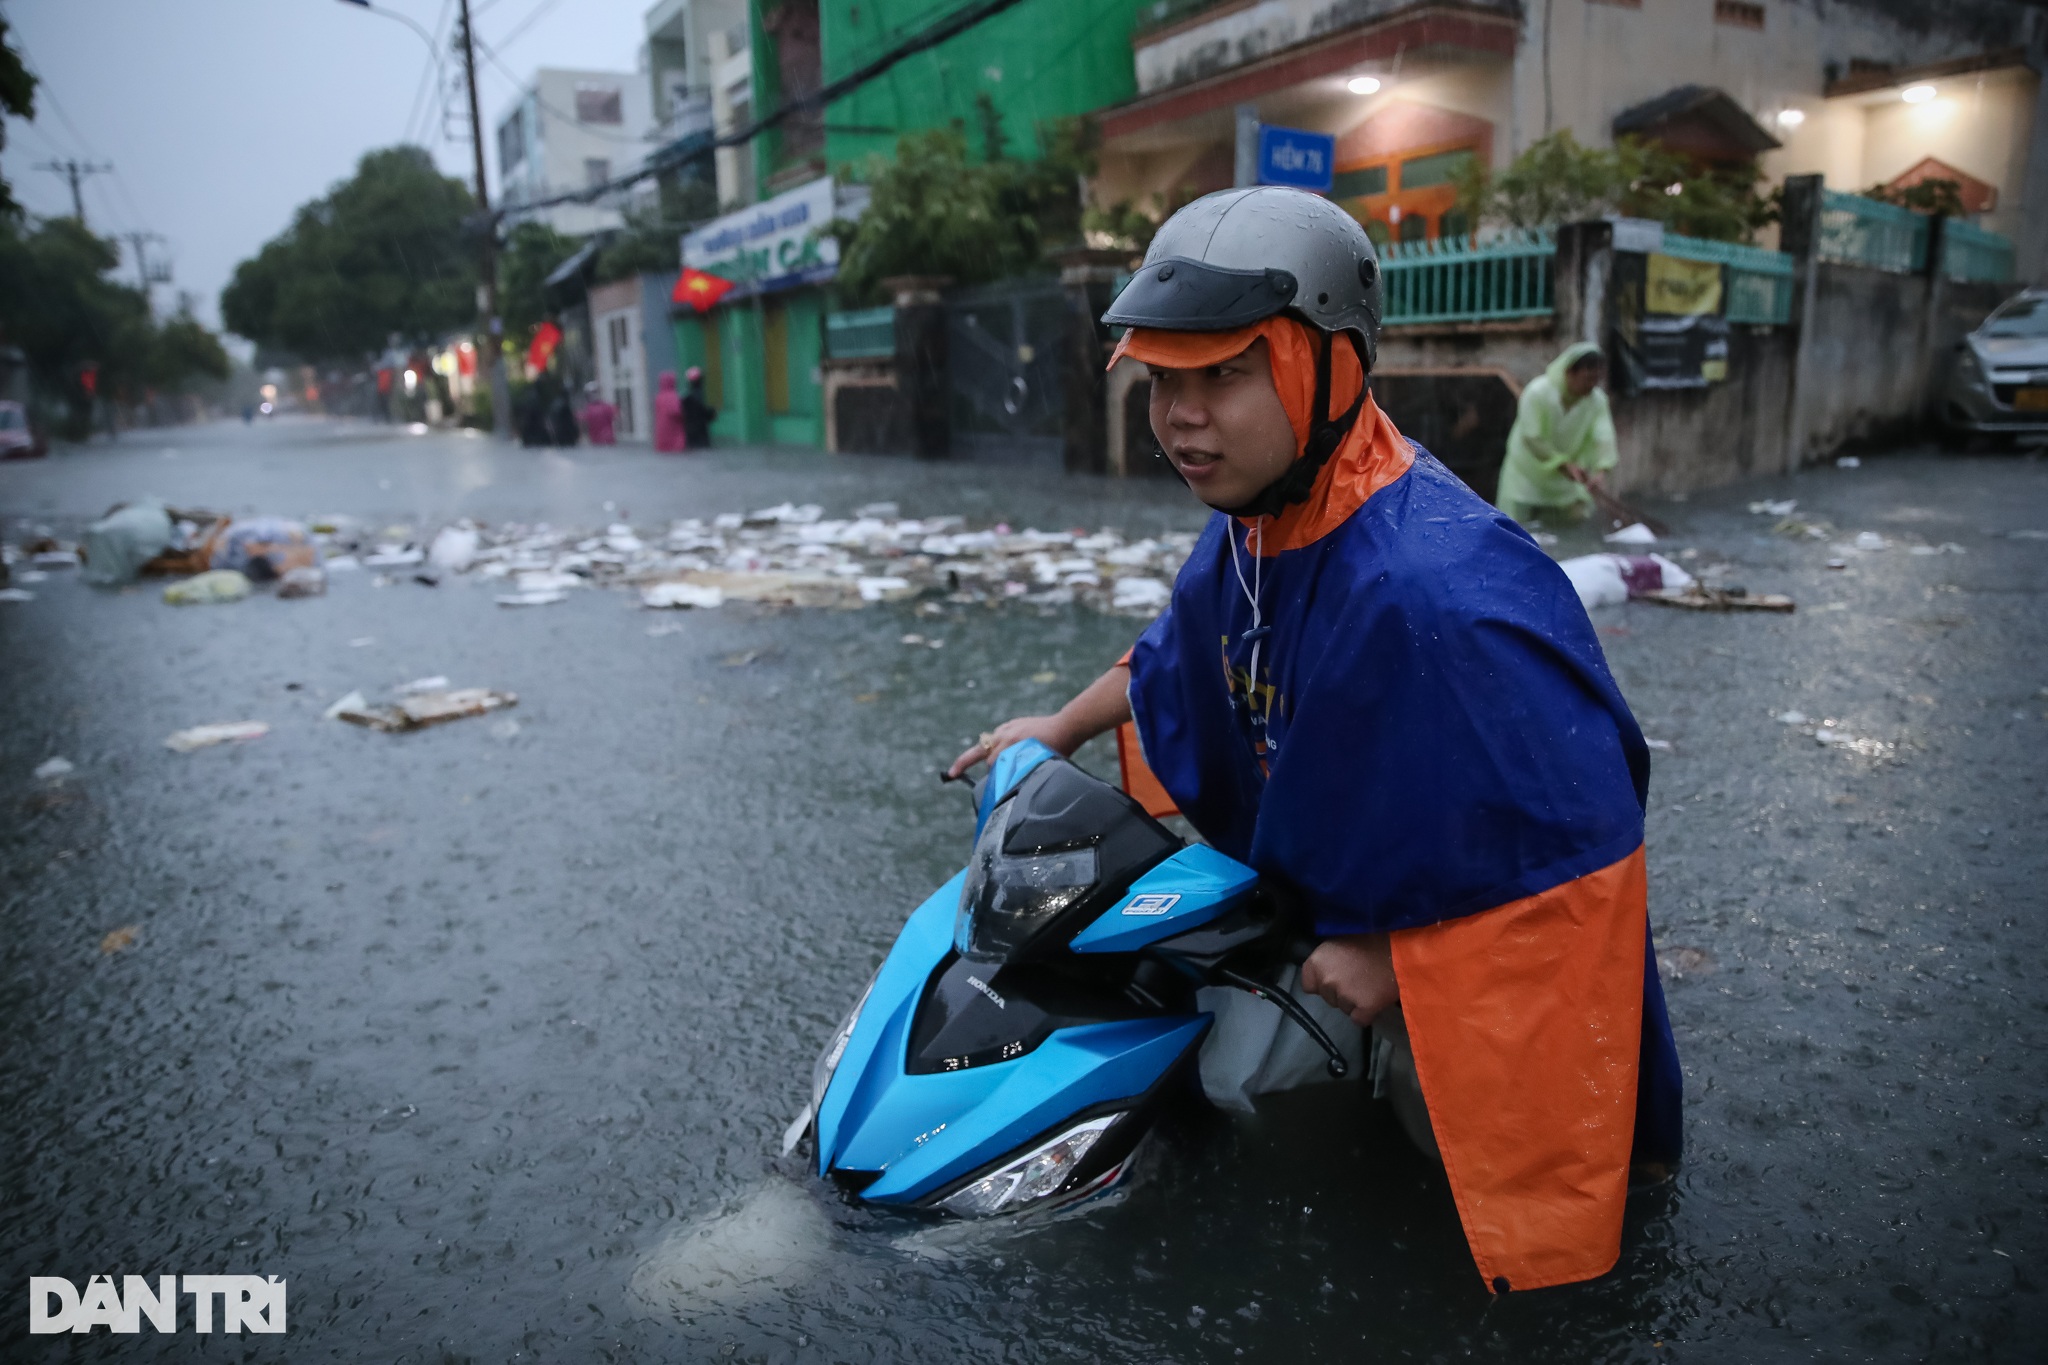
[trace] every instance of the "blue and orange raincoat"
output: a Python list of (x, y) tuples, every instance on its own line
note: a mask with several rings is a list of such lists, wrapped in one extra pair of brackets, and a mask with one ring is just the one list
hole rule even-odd
[[(1127, 784), (1157, 809), (1176, 806), (1215, 847), (1300, 891), (1324, 936), (1389, 932), (1402, 1009), (1444, 1167), (1477, 1268), (1495, 1292), (1595, 1278), (1616, 1264), (1631, 1161), (1674, 1164), (1679, 1156), (1681, 1079), (1648, 931), (1643, 833), (1649, 755), (1569, 580), (1529, 536), (1396, 430), (1369, 398), (1306, 501), (1260, 523), (1216, 514), (1178, 577), (1170, 605), (1131, 651), (1130, 699), (1143, 760), (1128, 764)], [(1279, 316), (1224, 334), (1133, 330), (1118, 352), (1173, 369), (1212, 365), (1265, 337), (1277, 387), (1301, 448), (1309, 433), (1316, 340), (1301, 322)], [(1333, 360), (1331, 411), (1344, 411), (1365, 384), (1358, 358), (1340, 342)], [(1232, 540), (1271, 632), (1250, 641), (1251, 607), (1232, 561)]]

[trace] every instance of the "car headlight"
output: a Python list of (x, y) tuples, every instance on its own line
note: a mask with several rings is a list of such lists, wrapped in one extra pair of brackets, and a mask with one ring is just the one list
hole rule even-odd
[(1966, 344), (1960, 350), (1956, 364), (1957, 378), (1968, 387), (1984, 388), (1987, 383), (1987, 376), (1980, 359), (1972, 347)]
[(1002, 850), (1014, 802), (1007, 802), (992, 814), (974, 848), (956, 919), (954, 946), (963, 957), (1001, 961), (1024, 945), (1059, 914), (1083, 898), (1098, 880), (1098, 855), (1093, 847), (1030, 855), (1011, 855)]
[(1123, 1115), (1115, 1114), (1086, 1121), (939, 1202), (938, 1207), (962, 1217), (979, 1217), (1017, 1208), (1057, 1192), (1106, 1130)]

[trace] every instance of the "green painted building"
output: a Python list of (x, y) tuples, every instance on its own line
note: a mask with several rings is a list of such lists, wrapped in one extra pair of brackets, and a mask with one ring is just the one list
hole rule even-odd
[[(774, 202), (824, 177), (859, 179), (870, 157), (891, 155), (899, 135), (960, 123), (979, 152), (983, 96), (1001, 118), (1010, 156), (1037, 156), (1039, 125), (1125, 101), (1136, 93), (1130, 33), (1142, 0), (1025, 0), (922, 54), (915, 54), (831, 105), (822, 119), (792, 120), (753, 141), (755, 174), (764, 202)], [(686, 310), (676, 318), (678, 364), (704, 368), (709, 399), (721, 412), (713, 432), (722, 442), (823, 444), (824, 317), (831, 305), (830, 279), (776, 277), (750, 296), (747, 286), (701, 317)], [(963, 7), (963, 0), (753, 0), (749, 7), (754, 111), (780, 107), (787, 93), (813, 90), (858, 69)], [(745, 230), (749, 221), (744, 211), (711, 226)]]

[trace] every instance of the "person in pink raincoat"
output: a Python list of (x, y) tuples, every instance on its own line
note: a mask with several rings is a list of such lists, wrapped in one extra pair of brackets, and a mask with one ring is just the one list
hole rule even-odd
[(616, 444), (615, 426), (617, 411), (615, 406), (605, 401), (597, 384), (592, 382), (585, 385), (585, 404), (580, 415), (586, 438), (592, 446)]
[(672, 371), (664, 371), (659, 377), (657, 394), (654, 399), (654, 447), (657, 451), (673, 453), (684, 451), (685, 445), (682, 399), (678, 391), (676, 374)]

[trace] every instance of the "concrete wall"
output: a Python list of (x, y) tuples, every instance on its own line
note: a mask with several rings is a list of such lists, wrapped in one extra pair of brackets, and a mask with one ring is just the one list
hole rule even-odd
[(1729, 379), (1700, 389), (1655, 391), (1617, 398), (1613, 404), (1620, 458), (1610, 482), (1618, 491), (1669, 494), (1714, 487), (1783, 470), (1798, 337), (1790, 328), (1738, 327), (1731, 329)]
[(1819, 262), (1808, 338), (1811, 381), (1801, 403), (1805, 435), (1799, 455), (1803, 461), (1821, 459), (1846, 446), (1907, 438), (1925, 431), (1935, 414), (1955, 344), (2008, 295), (2013, 287), (1899, 275), (1858, 266)]

